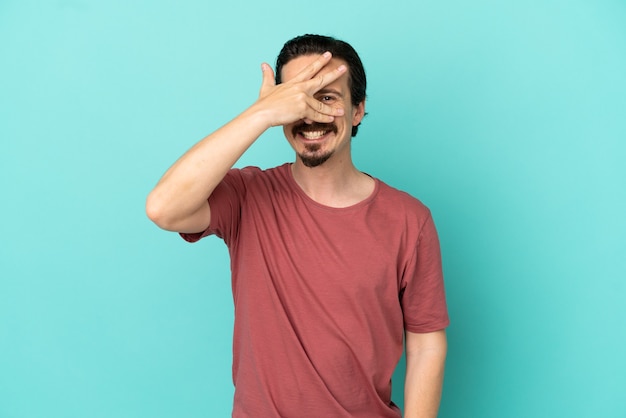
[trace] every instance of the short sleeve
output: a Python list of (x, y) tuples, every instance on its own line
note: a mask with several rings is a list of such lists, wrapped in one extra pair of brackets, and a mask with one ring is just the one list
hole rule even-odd
[(410, 332), (421, 333), (432, 332), (443, 329), (449, 325), (449, 320), (445, 296), (440, 247), (437, 232), (430, 213), (420, 231), (418, 240), (412, 257), (404, 273), (401, 292), (401, 304), (403, 312), (405, 329)]
[(224, 240), (228, 246), (238, 235), (238, 229), (241, 213), (241, 206), (245, 198), (246, 190), (246, 170), (250, 171), (250, 169), (231, 169), (224, 178), (218, 185), (208, 199), (211, 213), (211, 219), (210, 224), (206, 230), (198, 233), (180, 233), (180, 236), (188, 242), (196, 242), (205, 237), (211, 235), (216, 235)]

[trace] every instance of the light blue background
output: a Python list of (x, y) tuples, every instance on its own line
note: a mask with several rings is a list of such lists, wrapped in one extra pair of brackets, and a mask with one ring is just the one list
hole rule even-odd
[[(263, 2), (60, 0), (54, 1), (0, 0), (0, 418), (219, 417), (230, 415), (232, 391), (230, 376), (232, 311), (227, 251), (221, 241), (211, 238), (192, 246), (152, 225), (144, 215), (144, 197), (169, 165), (196, 141), (230, 119), (255, 100), (261, 79), (259, 63), (273, 60), (285, 40), (309, 31), (349, 40), (362, 55), (369, 78), (368, 115), (354, 144), (355, 161), (361, 169), (417, 196), (433, 210), (441, 237), (451, 318), (447, 372), (440, 418), (626, 417), (626, 285), (626, 222), (626, 1), (410, 1), (379, 3), (359, 1)], [(239, 164), (268, 167), (293, 158), (277, 128), (257, 142)], [(402, 383), (395, 382), (394, 399), (402, 403)]]

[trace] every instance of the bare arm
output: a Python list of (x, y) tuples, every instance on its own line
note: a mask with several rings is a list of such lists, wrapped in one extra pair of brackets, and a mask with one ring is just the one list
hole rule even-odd
[(343, 114), (343, 109), (329, 106), (317, 100), (313, 96), (317, 91), (340, 77), (346, 70), (345, 66), (340, 66), (332, 72), (318, 76), (319, 71), (330, 62), (331, 57), (328, 53), (322, 55), (293, 79), (280, 85), (276, 85), (273, 71), (269, 65), (262, 64), (263, 81), (259, 98), (255, 103), (234, 119), (196, 144), (171, 166), (148, 196), (146, 204), (146, 211), (150, 219), (163, 229), (180, 232), (200, 232), (208, 227), (210, 220), (210, 210), (207, 200), (215, 188), (240, 157), (269, 127), (287, 124), (303, 119), (326, 123)]
[(436, 418), (440, 403), (443, 380), (445, 359), (447, 350), (447, 344), (445, 330), (422, 334), (406, 332), (406, 367), (405, 390), (405, 409), (404, 418)]

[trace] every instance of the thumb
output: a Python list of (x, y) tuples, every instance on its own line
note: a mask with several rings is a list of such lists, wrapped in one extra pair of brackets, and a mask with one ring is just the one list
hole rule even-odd
[(262, 63), (261, 67), (262, 71), (262, 83), (260, 92), (260, 96), (267, 94), (268, 90), (276, 85), (275, 79), (274, 72), (270, 65), (266, 63)]

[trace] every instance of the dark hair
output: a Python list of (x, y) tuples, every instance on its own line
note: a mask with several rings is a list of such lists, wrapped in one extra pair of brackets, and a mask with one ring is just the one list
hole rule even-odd
[[(348, 85), (350, 89), (351, 101), (353, 105), (357, 105), (366, 99), (366, 77), (363, 65), (357, 53), (352, 46), (345, 42), (331, 37), (311, 34), (301, 35), (286, 42), (279, 54), (276, 63), (276, 83), (280, 84), (282, 81), (281, 71), (283, 66), (293, 59), (304, 55), (321, 54), (327, 51), (331, 53), (333, 57), (344, 60), (348, 66)], [(359, 125), (352, 127), (352, 136), (354, 137), (357, 133)]]

